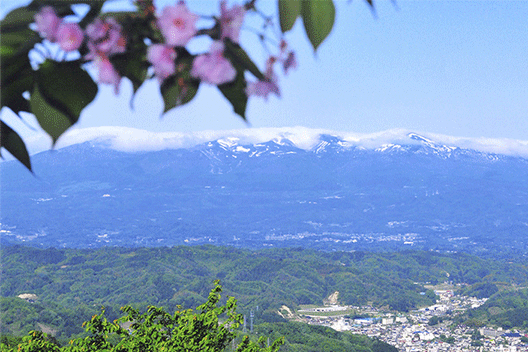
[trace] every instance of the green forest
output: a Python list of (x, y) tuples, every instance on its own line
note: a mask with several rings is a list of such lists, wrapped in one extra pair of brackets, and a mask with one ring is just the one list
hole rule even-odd
[(528, 288), (519, 288), (521, 289), (504, 292), (499, 290), (489, 298), (484, 305), (476, 309), (467, 312), (458, 319), (460, 321), (470, 325), (474, 325), (477, 327), (484, 324), (488, 324), (500, 326), (506, 329), (510, 329), (516, 327), (528, 328)]
[[(0, 334), (22, 336), (34, 329), (48, 331), (61, 341), (84, 335), (81, 323), (104, 307), (109, 321), (121, 316), (120, 307), (128, 305), (143, 311), (150, 305), (162, 307), (170, 313), (179, 307), (194, 308), (206, 301), (214, 280), (220, 280), (225, 296), (237, 297), (239, 312), (246, 315), (253, 309), (255, 316), (255, 324), (286, 322), (277, 312), (283, 304), (295, 310), (303, 304), (322, 304), (325, 298), (338, 290), (340, 304), (360, 306), (368, 304), (398, 311), (405, 311), (435, 303), (435, 295), (424, 286), (448, 281), (470, 284), (463, 289), (475, 295), (506, 296), (503, 291), (513, 285), (528, 286), (527, 266), (522, 264), (498, 262), (459, 253), (453, 254), (413, 251), (382, 253), (360, 252), (323, 252), (301, 249), (274, 249), (258, 251), (243, 250), (230, 247), (202, 246), (181, 246), (169, 248), (105, 248), (94, 250), (39, 248), (20, 246), (6, 246), (0, 250), (2, 275), (0, 304), (1, 318)], [(34, 301), (26, 301), (16, 296), (27, 293), (38, 296)], [(508, 316), (508, 324), (522, 326), (525, 322)], [(486, 316), (487, 321), (502, 324), (496, 313), (493, 319)], [(485, 319), (483, 314), (466, 319)], [(501, 308), (500, 314), (509, 314), (507, 308)], [(518, 299), (525, 304), (528, 300), (523, 296)]]

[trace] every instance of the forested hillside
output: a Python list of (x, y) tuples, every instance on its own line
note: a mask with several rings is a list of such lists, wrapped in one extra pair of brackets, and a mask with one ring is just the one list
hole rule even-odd
[[(435, 295), (424, 287), (425, 283), (435, 283), (447, 281), (472, 284), (492, 283), (501, 289), (506, 284), (528, 285), (527, 266), (490, 261), (463, 254), (440, 254), (432, 252), (395, 252), (391, 253), (345, 252), (320, 252), (298, 249), (275, 249), (256, 252), (229, 247), (201, 246), (197, 247), (183, 246), (168, 248), (104, 248), (96, 250), (58, 249), (41, 249), (19, 246), (1, 248), (2, 281), (1, 288), (1, 333), (24, 334), (32, 329), (44, 327), (63, 339), (82, 331), (79, 322), (100, 311), (101, 305), (105, 306), (110, 320), (120, 315), (119, 308), (127, 303), (141, 309), (149, 305), (163, 306), (170, 312), (178, 305), (191, 308), (205, 301), (213, 281), (220, 278), (225, 294), (239, 299), (239, 311), (248, 315), (250, 308), (256, 312), (255, 323), (284, 321), (276, 312), (283, 304), (295, 309), (299, 304), (321, 304), (326, 297), (338, 290), (340, 303), (350, 305), (372, 304), (402, 311), (434, 303)], [(33, 302), (26, 302), (16, 296), (25, 293), (35, 294), (38, 298)]]
[(521, 289), (504, 292), (499, 291), (492, 295), (486, 303), (477, 309), (466, 312), (459, 320), (467, 322), (477, 325), (484, 324), (491, 324), (501, 326), (506, 329), (517, 327), (528, 328), (528, 288), (521, 288)]

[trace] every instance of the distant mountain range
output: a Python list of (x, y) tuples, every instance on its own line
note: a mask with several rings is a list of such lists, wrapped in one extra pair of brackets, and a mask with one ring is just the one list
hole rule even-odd
[[(466, 251), (476, 253), (528, 253), (528, 151), (524, 142), (508, 141), (500, 146), (443, 136), (440, 142), (431, 135), (399, 130), (358, 138), (342, 134), (308, 130), (256, 130), (252, 135), (244, 131), (220, 136), (214, 133), (191, 136), (154, 135), (150, 138), (135, 134), (127, 140), (127, 134), (111, 133), (84, 133), (85, 141), (56, 150), (39, 153), (32, 157), (36, 177), (14, 161), (1, 163), (1, 239), (3, 244), (22, 242), (45, 246), (67, 247), (130, 246), (162, 246), (211, 243), (251, 248), (297, 246), (329, 250), (390, 250), (403, 248)], [(493, 153), (488, 150), (506, 151)]]

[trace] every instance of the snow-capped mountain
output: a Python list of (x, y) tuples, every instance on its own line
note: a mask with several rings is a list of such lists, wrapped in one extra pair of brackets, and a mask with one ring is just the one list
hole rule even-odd
[[(0, 236), (3, 243), (25, 242), (38, 245), (88, 247), (107, 245), (141, 246), (212, 243), (258, 248), (265, 246), (302, 246), (323, 249), (396, 249), (412, 247), (427, 249), (479, 251), (528, 251), (528, 159), (524, 157), (524, 141), (508, 141), (493, 148), (485, 143), (404, 131), (395, 131), (361, 137), (324, 131), (282, 129), (269, 131), (206, 133), (202, 135), (154, 135), (144, 138), (138, 133), (128, 138), (114, 132), (32, 156), (36, 178), (14, 161), (2, 163), (2, 203)], [(485, 152), (489, 150), (509, 150), (508, 154)]]

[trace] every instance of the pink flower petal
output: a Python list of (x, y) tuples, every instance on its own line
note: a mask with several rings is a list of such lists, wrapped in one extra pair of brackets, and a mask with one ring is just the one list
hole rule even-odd
[(59, 45), (63, 50), (67, 52), (77, 50), (81, 45), (83, 41), (84, 37), (83, 31), (77, 23), (66, 23), (64, 22), (59, 25), (56, 36), (57, 41)]
[(86, 33), (89, 39), (88, 46), (90, 52), (86, 57), (87, 59), (94, 58), (99, 54), (103, 54), (109, 56), (113, 54), (125, 52), (127, 41), (121, 32), (121, 26), (113, 17), (109, 17), (102, 21), (101, 19), (97, 19), (86, 27)]
[(90, 40), (95, 41), (100, 39), (104, 37), (106, 33), (107, 29), (106, 30), (102, 20), (98, 18), (91, 23), (86, 27), (86, 33)]
[(157, 23), (163, 36), (165, 39), (167, 45), (174, 46), (185, 46), (188, 42), (197, 32), (195, 24), (199, 17), (196, 15), (190, 12), (184, 2), (180, 2), (174, 6), (167, 6), (163, 9), (163, 13), (158, 19)]
[(279, 97), (280, 97), (280, 90), (278, 86), (278, 79), (273, 70), (273, 65), (278, 59), (272, 56), (267, 60), (266, 65), (265, 80), (260, 80), (256, 82), (250, 82), (248, 83), (245, 91), (247, 96), (255, 95), (256, 96), (263, 97), (267, 100), (268, 94), (273, 93)]
[(226, 59), (223, 55), (224, 46), (222, 42), (218, 41), (212, 43), (210, 53), (200, 55), (194, 59), (191, 71), (191, 75), (202, 80), (204, 82), (214, 85), (219, 85), (233, 81), (235, 78), (237, 73), (230, 61)]
[(245, 93), (249, 96), (253, 96), (251, 95), (262, 97), (266, 99), (270, 93), (273, 93), (279, 97), (280, 97), (280, 91), (278, 86), (275, 82), (263, 81), (258, 81), (256, 82), (251, 82), (247, 85)]
[(246, 10), (243, 6), (237, 5), (233, 6), (231, 9), (227, 9), (226, 1), (221, 1), (221, 15), (220, 19), (221, 33), (221, 39), (230, 38), (233, 42), (238, 43), (239, 39), (240, 29), (243, 23)]
[(101, 83), (111, 84), (114, 85), (114, 91), (116, 95), (119, 93), (119, 86), (121, 77), (115, 69), (112, 64), (107, 57), (103, 55), (98, 55), (95, 61), (98, 67), (99, 71), (98, 82)]
[(155, 73), (159, 80), (162, 81), (171, 75), (175, 73), (175, 60), (177, 56), (175, 50), (171, 47), (165, 45), (159, 44), (155, 44), (148, 47), (147, 57), (148, 61), (152, 63), (154, 68)]
[(47, 39), (52, 42), (56, 42), (55, 41), (56, 32), (61, 20), (56, 14), (54, 9), (50, 6), (45, 6), (36, 14), (35, 14), (34, 18), (37, 28), (37, 30), (41, 36)]

